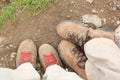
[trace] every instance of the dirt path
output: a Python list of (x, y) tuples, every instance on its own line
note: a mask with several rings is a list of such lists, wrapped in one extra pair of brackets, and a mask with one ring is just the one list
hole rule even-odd
[(36, 44), (38, 48), (41, 44), (48, 43), (52, 45), (57, 49), (57, 46), (61, 39), (57, 34), (56, 31), (56, 25), (62, 21), (65, 20), (77, 20), (82, 23), (82, 15), (87, 14), (93, 14), (97, 15), (101, 18), (104, 19), (104, 24), (103, 22), (102, 27), (108, 27), (112, 29), (115, 29), (120, 23), (120, 5), (120, 0), (94, 0), (94, 1), (91, 5), (90, 3), (85, 1), (86, 0), (59, 0), (59, 4), (57, 5), (50, 4), (46, 11), (42, 12), (37, 16), (27, 18), (26, 15), (21, 14), (20, 16), (21, 16), (18, 22), (14, 23), (8, 23), (4, 25), (4, 29), (1, 29), (0, 31), (1, 35), (0, 40), (0, 67), (4, 67), (15, 68), (15, 53), (13, 53), (17, 51), (18, 46), (22, 40), (30, 38), (31, 39), (36, 42)]

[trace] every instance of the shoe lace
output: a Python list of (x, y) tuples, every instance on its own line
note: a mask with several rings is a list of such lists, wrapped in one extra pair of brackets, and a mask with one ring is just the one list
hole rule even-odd
[(32, 53), (29, 52), (21, 52), (20, 64), (27, 62), (31, 62), (30, 54)]
[(73, 54), (77, 59), (78, 60), (77, 65), (81, 68), (85, 69), (85, 63), (87, 59), (87, 58), (84, 52), (81, 48), (77, 47), (76, 47), (74, 48), (73, 48), (72, 52)]
[(88, 36), (88, 32), (90, 31), (87, 31), (86, 34), (82, 33), (84, 34), (78, 33), (79, 34), (72, 33), (68, 33), (68, 39), (67, 40), (76, 44), (80, 46), (81, 46), (82, 49), (85, 49), (83, 47), (85, 43), (89, 40), (90, 40), (90, 36)]
[(54, 64), (59, 64), (55, 59), (53, 55), (54, 54), (49, 54), (45, 55), (46, 64), (45, 62), (46, 66), (47, 67)]

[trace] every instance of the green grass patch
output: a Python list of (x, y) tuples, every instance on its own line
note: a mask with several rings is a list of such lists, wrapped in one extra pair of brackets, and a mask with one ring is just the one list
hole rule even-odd
[(57, 0), (15, 0), (12, 2), (7, 6), (3, 8), (0, 12), (0, 27), (4, 24), (9, 21), (16, 21), (18, 18), (20, 13), (24, 11), (25, 10), (29, 11), (27, 12), (31, 12), (34, 14), (32, 15), (37, 15), (37, 12), (36, 12), (38, 9), (43, 10), (45, 10), (49, 3), (57, 3)]

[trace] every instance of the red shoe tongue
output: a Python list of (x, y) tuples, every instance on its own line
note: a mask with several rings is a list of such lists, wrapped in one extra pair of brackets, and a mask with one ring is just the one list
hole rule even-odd
[(46, 66), (47, 67), (51, 65), (58, 64), (59, 64), (55, 59), (53, 55), (54, 54), (49, 54), (45, 55), (46, 64), (45, 62)]
[(27, 62), (31, 62), (31, 58), (30, 57), (31, 53), (29, 52), (21, 52), (20, 64)]

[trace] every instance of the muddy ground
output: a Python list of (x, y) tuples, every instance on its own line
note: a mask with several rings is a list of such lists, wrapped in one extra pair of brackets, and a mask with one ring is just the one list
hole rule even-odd
[[(6, 67), (14, 69), (15, 68), (15, 52), (16, 52), (21, 41), (22, 41), (29, 38), (33, 40), (37, 46), (37, 48), (42, 44), (47, 43), (51, 44), (53, 46), (57, 49), (57, 46), (61, 39), (57, 34), (56, 31), (56, 27), (61, 21), (68, 20), (76, 20), (82, 23), (83, 23), (82, 18), (83, 15), (86, 14), (94, 14), (99, 16), (100, 18), (105, 19), (105, 21), (102, 25), (102, 27), (105, 27), (110, 28), (114, 30), (120, 23), (120, 0), (94, 0), (94, 2), (92, 3), (90, 3), (85, 0), (59, 0), (59, 3), (55, 5), (56, 4), (50, 4), (45, 11), (41, 11), (39, 15), (35, 16), (28, 16), (28, 15), (23, 13), (21, 14), (20, 15), (20, 19), (16, 22), (13, 23), (9, 22), (4, 25), (2, 29), (0, 29), (0, 67)], [(90, 25), (88, 24), (88, 26), (92, 26)], [(39, 64), (36, 65), (40, 66)]]

